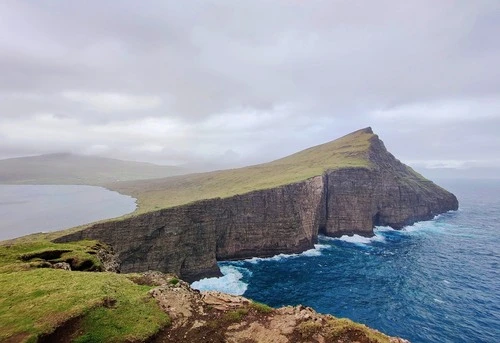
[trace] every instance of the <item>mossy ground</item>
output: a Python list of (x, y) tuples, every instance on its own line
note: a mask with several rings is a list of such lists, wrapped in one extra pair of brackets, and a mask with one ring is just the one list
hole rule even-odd
[(372, 343), (389, 343), (390, 341), (389, 337), (362, 324), (357, 323), (345, 318), (335, 318), (331, 317), (326, 323), (322, 323), (314, 321), (306, 321), (299, 324), (296, 330), (300, 337), (306, 341), (310, 339), (315, 335), (319, 333), (329, 342), (345, 342), (347, 338), (349, 342)]
[(41, 336), (48, 334), (71, 319), (80, 317), (80, 333), (75, 340), (79, 342), (111, 342), (142, 340), (152, 335), (169, 323), (169, 318), (157, 305), (154, 299), (148, 295), (151, 286), (135, 284), (124, 275), (105, 272), (89, 272), (69, 271), (38, 267), (42, 261), (40, 257), (29, 258), (56, 251), (66, 251), (60, 256), (91, 260), (95, 259), (95, 255), (87, 253), (97, 242), (87, 241), (64, 244), (57, 244), (46, 241), (38, 241), (26, 244), (4, 245), (0, 246), (0, 287), (2, 291), (0, 297), (0, 342), (16, 336), (16, 341), (34, 342)]

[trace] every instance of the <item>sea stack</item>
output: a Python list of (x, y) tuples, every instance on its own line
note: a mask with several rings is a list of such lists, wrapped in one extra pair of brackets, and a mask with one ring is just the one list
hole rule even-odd
[[(371, 128), (364, 128), (328, 143), (313, 147), (269, 163), (238, 169), (144, 181), (113, 184), (111, 188), (136, 197), (144, 210), (128, 218), (96, 224), (58, 238), (58, 242), (94, 239), (110, 244), (121, 259), (121, 272), (137, 272), (151, 270), (174, 273), (189, 282), (205, 277), (221, 275), (216, 261), (270, 256), (282, 253), (298, 253), (313, 247), (319, 234), (336, 237), (346, 234), (373, 235), (373, 228), (379, 225), (390, 226), (396, 229), (424, 220), (428, 220), (439, 214), (459, 208), (457, 198), (399, 161), (391, 154)], [(157, 199), (159, 209), (144, 211), (151, 199)]]

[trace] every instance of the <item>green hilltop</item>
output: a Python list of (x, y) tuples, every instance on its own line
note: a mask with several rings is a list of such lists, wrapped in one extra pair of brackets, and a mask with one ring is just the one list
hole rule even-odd
[(350, 167), (370, 168), (370, 164), (368, 155), (372, 138), (376, 137), (370, 127), (354, 132), (333, 141), (307, 149), (286, 157), (267, 163), (241, 168), (178, 176), (160, 179), (118, 182), (106, 184), (105, 186), (124, 194), (130, 195), (138, 200), (138, 208), (136, 213), (143, 213), (159, 209), (181, 205), (200, 200), (220, 197), (224, 198), (257, 190), (266, 189), (300, 181), (323, 174), (327, 170), (331, 170)]

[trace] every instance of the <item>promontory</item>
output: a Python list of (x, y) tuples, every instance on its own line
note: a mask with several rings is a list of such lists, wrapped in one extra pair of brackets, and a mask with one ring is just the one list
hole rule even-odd
[(112, 246), (120, 261), (120, 270), (127, 273), (154, 270), (175, 274), (189, 282), (205, 277), (221, 275), (216, 261), (272, 256), (281, 253), (297, 253), (313, 248), (320, 234), (332, 237), (355, 234), (373, 236), (373, 227), (381, 225), (398, 229), (422, 220), (428, 220), (441, 213), (459, 208), (457, 198), (399, 161), (387, 151), (383, 143), (371, 128), (364, 128), (328, 143), (313, 147), (272, 162), (243, 168), (171, 177), (160, 179), (111, 183), (107, 187), (138, 198), (139, 209), (130, 216), (91, 225), (60, 236), (54, 241), (61, 242), (96, 240)]
[[(321, 234), (326, 236), (357, 235), (372, 236), (374, 226), (383, 225), (399, 229), (417, 221), (431, 219), (438, 214), (459, 208), (456, 197), (423, 177), (391, 155), (369, 127), (329, 142), (272, 162), (243, 168), (154, 179), (149, 178), (172, 170), (108, 160), (97, 169), (85, 162), (81, 165), (88, 169), (84, 183), (103, 185), (102, 180), (113, 180), (116, 171), (130, 165), (132, 169), (120, 171), (128, 179), (137, 175), (146, 178), (142, 180), (105, 183), (105, 187), (136, 197), (139, 208), (130, 215), (85, 226), (46, 234), (36, 234), (0, 243), (0, 342), (215, 342), (355, 342), (403, 343), (408, 341), (389, 336), (349, 320), (316, 313), (313, 309), (302, 306), (274, 309), (246, 298), (214, 292), (195, 291), (185, 282), (221, 274), (216, 261), (272, 256), (281, 253), (296, 253), (312, 248)], [(36, 169), (23, 168), (26, 164), (40, 166), (47, 160), (63, 160), (59, 164), (61, 170), (71, 171), (74, 157), (65, 155), (6, 161), (9, 183), (55, 183), (47, 173), (36, 174)], [(83, 179), (79, 173), (63, 173), (63, 182)], [(29, 169), (29, 173), (14, 173), (12, 165), (18, 170)]]

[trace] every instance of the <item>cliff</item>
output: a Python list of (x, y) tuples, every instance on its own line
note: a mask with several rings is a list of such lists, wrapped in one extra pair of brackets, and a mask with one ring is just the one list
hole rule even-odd
[[(382, 141), (368, 128), (343, 137), (338, 141), (309, 149), (287, 158), (273, 162), (270, 166), (289, 165), (289, 161), (303, 160), (335, 146), (337, 150), (331, 151), (332, 156), (354, 154), (357, 166), (352, 166), (344, 161), (344, 165), (326, 169), (316, 175), (300, 181), (222, 198), (209, 199), (135, 215), (129, 218), (99, 223), (85, 229), (57, 238), (57, 243), (87, 239), (96, 239), (111, 245), (120, 256), (122, 272), (153, 270), (175, 273), (185, 280), (192, 281), (205, 277), (220, 275), (216, 261), (257, 257), (266, 257), (282, 253), (296, 253), (312, 248), (319, 233), (332, 236), (347, 234), (373, 235), (374, 225), (386, 225), (398, 229), (417, 221), (432, 219), (436, 214), (458, 209), (458, 202), (455, 196), (426, 179), (399, 161), (387, 151)], [(354, 140), (360, 146), (367, 146), (354, 152), (343, 144)], [(325, 166), (332, 165), (331, 161), (324, 161)], [(230, 188), (231, 184), (227, 182), (225, 187)]]
[(66, 243), (54, 243), (42, 240), (25, 243), (0, 244), (0, 283), (2, 290), (0, 297), (0, 342), (9, 342), (198, 342), (314, 342), (352, 341), (376, 343), (408, 342), (402, 339), (388, 336), (364, 325), (326, 315), (319, 314), (310, 308), (300, 306), (275, 309), (245, 298), (216, 292), (201, 292), (194, 290), (185, 282), (172, 275), (149, 271), (144, 273), (116, 274), (117, 259), (110, 247), (94, 241), (85, 241)]

